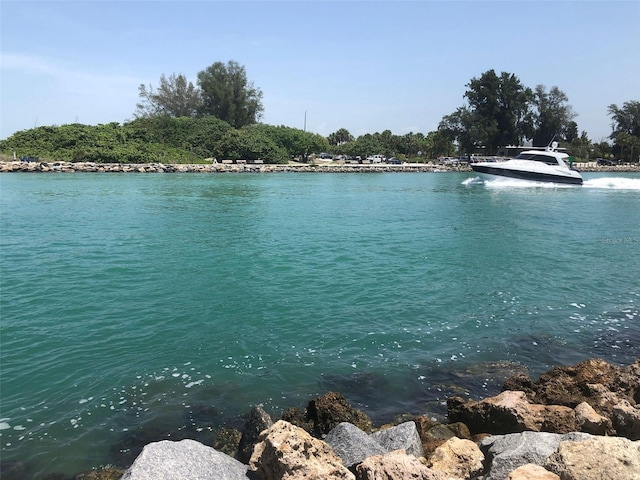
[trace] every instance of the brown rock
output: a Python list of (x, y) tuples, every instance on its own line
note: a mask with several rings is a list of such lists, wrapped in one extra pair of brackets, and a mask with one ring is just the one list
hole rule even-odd
[(461, 422), (457, 422), (455, 423), (447, 424), (446, 427), (455, 434), (456, 437), (464, 439), (471, 439), (471, 434), (467, 425)]
[(251, 457), (255, 445), (260, 439), (260, 434), (269, 428), (273, 425), (273, 421), (268, 413), (258, 404), (252, 407), (245, 424), (239, 443), (238, 450), (238, 459), (244, 463), (248, 463)]
[(427, 431), (420, 434), (425, 457), (430, 457), (436, 449), (438, 447), (447, 441), (447, 440), (456, 436), (454, 432), (445, 425), (440, 424), (436, 424)]
[(548, 405), (561, 405), (568, 406), (573, 408), (579, 404), (586, 401), (600, 414), (608, 417), (614, 405), (621, 399), (625, 399), (634, 404), (640, 402), (640, 358), (634, 364), (624, 367), (619, 367), (608, 363), (600, 359), (590, 359), (573, 366), (557, 367), (543, 374), (534, 382), (524, 375), (514, 376), (506, 380), (502, 390), (516, 390), (525, 391), (530, 402)]
[(612, 416), (613, 423), (618, 434), (632, 440), (640, 440), (640, 407), (637, 405), (631, 405), (627, 400), (622, 400), (613, 407)]
[(583, 402), (574, 408), (577, 426), (580, 431), (597, 435), (603, 435), (611, 430), (611, 421), (607, 418), (598, 414), (587, 402)]
[(261, 435), (262, 441), (256, 445), (250, 460), (250, 468), (264, 480), (355, 480), (355, 476), (343, 465), (340, 459), (326, 443), (312, 437), (302, 429), (284, 421), (280, 420)]
[(433, 470), (426, 466), (423, 457), (419, 459), (411, 455), (407, 455), (404, 450), (400, 450), (381, 455), (375, 455), (368, 458), (356, 467), (357, 480), (448, 480), (448, 477), (444, 473)]
[(314, 428), (314, 433), (318, 436), (328, 433), (339, 424), (343, 422), (351, 423), (363, 431), (367, 433), (371, 432), (372, 426), (372, 421), (363, 412), (352, 407), (347, 401), (343, 395), (337, 392), (329, 392), (324, 395), (309, 402), (306, 412), (306, 417), (313, 422)]
[(560, 476), (561, 480), (584, 480), (588, 479), (611, 480), (638, 480), (640, 476), (640, 442), (633, 442), (625, 438), (615, 437), (594, 437), (588, 440), (577, 442), (561, 442), (556, 452), (548, 458), (545, 467)]
[(413, 418), (413, 420), (416, 425), (422, 444), (424, 456), (428, 458), (435, 450), (439, 446), (449, 438), (450, 438), (456, 435), (445, 426), (438, 423), (425, 416), (418, 416)]
[(542, 467), (534, 464), (526, 464), (521, 466), (509, 473), (506, 480), (561, 480), (559, 476), (554, 473), (549, 471)]
[(429, 460), (428, 463), (431, 468), (446, 473), (449, 479), (470, 479), (482, 473), (484, 456), (478, 446), (473, 441), (453, 437), (437, 448)]
[(495, 434), (517, 433), (527, 430), (560, 433), (567, 433), (576, 430), (575, 414), (571, 408), (554, 405), (542, 405), (529, 403), (524, 392), (505, 391), (496, 396), (481, 401), (465, 400), (459, 397), (453, 397), (448, 399), (447, 403), (449, 419), (453, 422), (460, 421), (465, 423), (473, 434), (488, 432)]

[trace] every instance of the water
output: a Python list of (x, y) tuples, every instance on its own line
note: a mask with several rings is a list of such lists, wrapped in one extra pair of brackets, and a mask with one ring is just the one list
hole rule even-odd
[(573, 364), (595, 355), (617, 364), (628, 364), (640, 355), (640, 175), (585, 174), (584, 187), (482, 184), (471, 174), (110, 174), (3, 174), (0, 178), (1, 304), (1, 386), (0, 437), (2, 462), (22, 461), (33, 479), (53, 471), (70, 475), (104, 463), (128, 464), (146, 441), (189, 437), (210, 443), (220, 425), (238, 427), (252, 404), (261, 403), (275, 416), (329, 390), (338, 390), (380, 424), (403, 412), (445, 415), (445, 397), (455, 394), (477, 398), (498, 393), (501, 380), (514, 371), (526, 371), (534, 377), (557, 364)]

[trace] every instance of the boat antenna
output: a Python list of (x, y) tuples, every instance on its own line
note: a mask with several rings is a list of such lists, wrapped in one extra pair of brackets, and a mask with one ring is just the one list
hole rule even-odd
[(546, 150), (551, 151), (553, 151), (557, 149), (558, 147), (558, 142), (556, 141), (554, 141), (557, 135), (558, 134), (554, 134), (551, 140), (548, 145), (547, 144)]

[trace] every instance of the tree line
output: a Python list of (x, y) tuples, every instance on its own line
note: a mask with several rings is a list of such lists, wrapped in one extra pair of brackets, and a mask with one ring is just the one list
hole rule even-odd
[(138, 90), (139, 99), (133, 121), (94, 126), (78, 124), (47, 126), (21, 131), (0, 142), (0, 152), (10, 156), (13, 152), (55, 160), (104, 162), (109, 163), (198, 163), (215, 158), (235, 160), (261, 160), (267, 163), (285, 163), (292, 158), (306, 160), (309, 154), (323, 152), (354, 157), (378, 154), (400, 157), (404, 160), (420, 160), (452, 155), (493, 154), (501, 147), (529, 142), (535, 146), (546, 146), (553, 140), (560, 141), (570, 154), (582, 159), (614, 157), (628, 161), (637, 161), (640, 150), (640, 101), (625, 102), (622, 106), (610, 105), (608, 111), (612, 121), (611, 142), (593, 143), (584, 131), (579, 135), (574, 112), (565, 93), (555, 86), (548, 89), (542, 85), (531, 88), (524, 86), (515, 74), (490, 70), (467, 83), (463, 105), (442, 119), (436, 131), (395, 135), (389, 130), (354, 137), (344, 127), (326, 137), (294, 128), (260, 123), (263, 114), (262, 91), (247, 79), (245, 68), (233, 60), (225, 63), (217, 62), (198, 73), (195, 85), (182, 74), (161, 75), (158, 88), (141, 84)]

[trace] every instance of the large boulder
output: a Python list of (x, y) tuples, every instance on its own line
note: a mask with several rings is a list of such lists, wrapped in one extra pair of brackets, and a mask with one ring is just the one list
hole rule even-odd
[(587, 402), (583, 402), (574, 408), (577, 428), (580, 431), (597, 435), (603, 435), (609, 431), (611, 431), (612, 425), (611, 420), (599, 414)]
[(343, 422), (330, 431), (323, 440), (330, 445), (335, 453), (341, 458), (342, 462), (345, 466), (350, 467), (360, 463), (370, 456), (383, 454), (389, 452), (380, 443), (366, 433), (350, 423)]
[(345, 422), (353, 424), (361, 430), (368, 433), (372, 428), (372, 422), (366, 414), (350, 405), (343, 395), (337, 392), (329, 392), (322, 396), (310, 401), (306, 410), (306, 416), (313, 424), (314, 432), (316, 436), (320, 437), (328, 433), (339, 424)]
[(355, 480), (355, 476), (344, 466), (341, 460), (327, 443), (313, 437), (303, 429), (281, 420), (261, 434), (261, 442), (256, 445), (250, 461), (251, 470), (256, 472), (261, 480)]
[(505, 480), (510, 472), (523, 465), (530, 464), (543, 465), (547, 458), (556, 451), (559, 444), (563, 441), (585, 440), (593, 436), (583, 433), (572, 433), (563, 435), (545, 432), (523, 432), (504, 435), (491, 436), (483, 439), (480, 443), (480, 449), (484, 452), (489, 471), (484, 480)]
[(623, 436), (631, 440), (640, 440), (640, 405), (631, 405), (627, 400), (623, 400), (614, 405), (612, 412), (612, 421), (618, 435)]
[(474, 478), (481, 474), (484, 468), (483, 463), (484, 459), (484, 455), (476, 444), (469, 440), (453, 437), (437, 448), (429, 459), (428, 464), (432, 469), (446, 473), (447, 477), (451, 480), (455, 480), (459, 479), (464, 480)]
[(608, 363), (600, 359), (590, 359), (573, 366), (556, 367), (540, 376), (537, 381), (533, 381), (525, 375), (513, 376), (506, 380), (503, 386), (503, 390), (515, 390), (524, 391), (531, 402), (548, 405), (563, 405), (573, 408), (583, 402), (589, 403), (599, 414), (609, 417), (615, 403), (621, 400), (628, 400), (633, 406), (640, 401), (640, 359), (627, 367), (619, 367)]
[(145, 446), (142, 452), (136, 459), (133, 464), (125, 473), (121, 480), (173, 480), (177, 479), (188, 480), (248, 480), (248, 467), (240, 462), (207, 446), (193, 440), (186, 439), (178, 442), (166, 441), (151, 443)]
[(390, 428), (382, 429), (371, 434), (370, 437), (380, 444), (384, 448), (386, 452), (390, 452), (398, 450), (403, 450), (408, 454), (418, 457), (424, 456), (421, 440), (417, 430), (416, 425), (413, 421), (409, 421)]
[(358, 480), (448, 480), (448, 476), (445, 473), (430, 469), (425, 464), (423, 459), (419, 459), (412, 455), (408, 455), (402, 450), (387, 453), (383, 455), (376, 455), (368, 458), (356, 467), (356, 471)]
[(371, 434), (367, 434), (352, 424), (343, 422), (326, 435), (324, 441), (329, 444), (341, 459), (344, 465), (350, 468), (360, 463), (370, 456), (379, 455), (399, 450), (416, 457), (422, 457), (423, 453), (421, 441), (414, 422), (410, 421), (393, 427), (385, 428)]
[(615, 480), (638, 480), (640, 476), (640, 442), (633, 442), (625, 438), (617, 437), (593, 437), (587, 440), (576, 442), (563, 442), (559, 444), (557, 451), (548, 458), (545, 467), (559, 475), (562, 480), (579, 480), (592, 479)]
[(640, 359), (636, 360), (633, 364), (623, 367), (610, 364), (600, 359), (590, 359), (573, 366), (557, 367), (543, 374), (535, 381), (522, 374), (511, 377), (504, 382), (503, 391), (514, 390), (525, 392), (529, 402), (547, 405), (560, 405), (573, 408), (584, 403), (589, 404), (597, 414), (609, 420), (599, 420), (595, 426), (590, 421), (584, 422), (579, 417), (578, 422), (583, 431), (600, 433), (605, 425), (604, 434), (623, 436), (635, 440), (639, 438), (637, 421), (633, 419), (638, 417), (637, 409), (640, 402)]
[(518, 376), (519, 380), (526, 380), (523, 385), (514, 384), (515, 377), (505, 380), (504, 389), (525, 391), (531, 402), (549, 405), (564, 405), (572, 408), (589, 399), (585, 396), (587, 384), (600, 384), (608, 386), (616, 376), (620, 375), (620, 368), (610, 364), (600, 359), (590, 359), (573, 366), (556, 367), (540, 376), (535, 382), (527, 381), (526, 377)]
[(497, 396), (479, 401), (467, 400), (457, 397), (452, 397), (447, 400), (448, 415), (451, 422), (464, 422), (473, 434), (484, 433), (503, 434), (527, 431), (544, 431), (560, 433), (567, 433), (576, 430), (576, 421), (575, 414), (572, 408), (555, 405), (530, 404), (524, 392), (518, 391), (504, 391)]
[(238, 449), (238, 456), (240, 460), (245, 463), (249, 462), (255, 446), (258, 443), (261, 433), (269, 428), (273, 425), (273, 421), (270, 416), (260, 405), (255, 405), (251, 410), (245, 423)]

